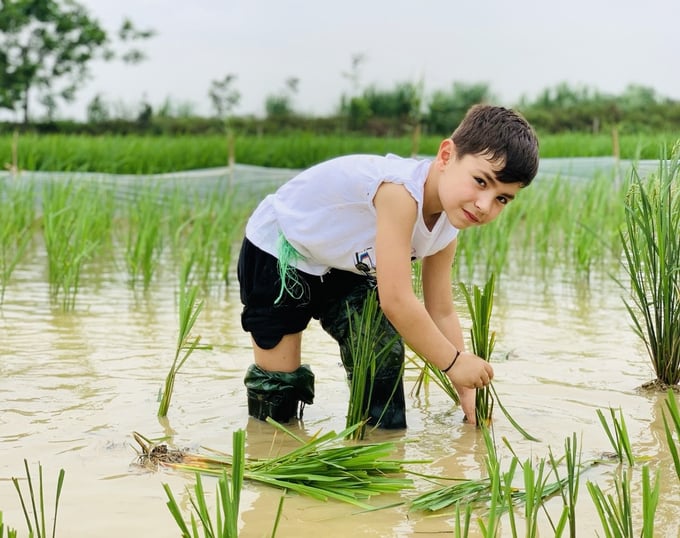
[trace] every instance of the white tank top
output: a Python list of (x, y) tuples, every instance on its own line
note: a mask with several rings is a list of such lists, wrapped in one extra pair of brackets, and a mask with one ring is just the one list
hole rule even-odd
[(323, 275), (332, 268), (363, 274), (375, 274), (376, 214), (373, 199), (381, 183), (389, 182), (403, 185), (417, 202), (417, 220), (413, 230), (411, 242), (411, 261), (436, 253), (451, 243), (459, 231), (451, 225), (443, 211), (431, 231), (425, 224), (422, 214), (424, 186), (431, 161), (403, 158), (396, 156), (350, 155), (329, 160), (316, 165), (300, 173), (264, 199), (258, 206), (247, 223), (246, 236), (254, 245), (276, 257), (280, 234), (304, 257), (292, 262), (298, 269), (313, 275)]

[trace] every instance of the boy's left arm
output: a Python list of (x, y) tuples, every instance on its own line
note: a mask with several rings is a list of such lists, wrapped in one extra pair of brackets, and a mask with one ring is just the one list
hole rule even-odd
[[(433, 321), (450, 342), (459, 350), (465, 350), (465, 344), (459, 318), (454, 305), (451, 277), (452, 266), (458, 240), (454, 240), (448, 247), (422, 260), (422, 281), (424, 304)], [(475, 389), (454, 385), (461, 399), (461, 405), (469, 421), (474, 422)]]

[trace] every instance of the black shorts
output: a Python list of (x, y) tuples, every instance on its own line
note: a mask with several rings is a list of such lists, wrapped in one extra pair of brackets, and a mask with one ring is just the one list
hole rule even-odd
[(327, 312), (336, 310), (350, 294), (363, 293), (375, 288), (375, 279), (347, 271), (332, 270), (321, 277), (295, 270), (301, 287), (295, 298), (285, 292), (281, 295), (281, 282), (275, 257), (261, 250), (246, 238), (242, 244), (237, 267), (237, 274), (240, 286), (240, 297), (243, 304), (241, 323), (244, 330), (250, 332), (257, 345), (264, 349), (271, 349), (279, 343), (284, 335), (297, 333), (303, 331), (312, 319), (323, 319)]

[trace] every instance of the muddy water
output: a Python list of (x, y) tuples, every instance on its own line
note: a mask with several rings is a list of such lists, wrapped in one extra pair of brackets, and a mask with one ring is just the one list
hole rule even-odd
[[(210, 296), (195, 330), (213, 348), (194, 352), (178, 377), (167, 421), (157, 419), (157, 397), (173, 356), (177, 325), (175, 277), (164, 274), (147, 294), (129, 290), (115, 269), (84, 280), (74, 313), (65, 314), (50, 307), (44, 273), (45, 261), (38, 254), (17, 270), (0, 313), (0, 506), (5, 522), (28, 535), (11, 477), (23, 477), (26, 458), (37, 479), (37, 462), (42, 463), (48, 513), (52, 513), (54, 489), (59, 468), (66, 471), (56, 536), (109, 538), (125, 536), (160, 538), (180, 535), (166, 505), (162, 483), (168, 483), (189, 514), (189, 501), (184, 488), (193, 485), (194, 477), (171, 470), (152, 472), (137, 467), (132, 431), (154, 438), (168, 436), (171, 445), (200, 453), (207, 447), (230, 452), (233, 430), (246, 428), (248, 454), (262, 457), (291, 444), (272, 443), (272, 428), (248, 419), (241, 376), (251, 360), (248, 337), (240, 330), (238, 292), (233, 285)], [(577, 432), (586, 462), (611, 449), (595, 410), (622, 407), (636, 456), (647, 458), (661, 473), (661, 491), (656, 520), (657, 536), (679, 536), (680, 484), (675, 476), (663, 432), (661, 412), (665, 395), (639, 393), (636, 388), (653, 377), (644, 349), (631, 329), (619, 289), (608, 277), (592, 278), (589, 285), (576, 287), (570, 280), (503, 277), (499, 284), (493, 320), (498, 336), (495, 361), (496, 387), (503, 404), (521, 425), (542, 441), (525, 442), (497, 409), (493, 432), (504, 463), (509, 463), (509, 452), (501, 440), (505, 436), (521, 459), (547, 457), (549, 448), (561, 455), (565, 438)], [(440, 476), (475, 478), (483, 477), (485, 448), (479, 432), (461, 421), (462, 415), (434, 386), (428, 394), (407, 397), (409, 428), (404, 432), (372, 432), (370, 441), (392, 440), (398, 443), (397, 458), (431, 460), (413, 468)], [(360, 515), (355, 508), (336, 502), (325, 503), (291, 495), (286, 498), (277, 536), (435, 536), (452, 531), (452, 512), (428, 515), (398, 507)], [(304, 361), (311, 365), (317, 377), (315, 405), (306, 407), (304, 423), (294, 428), (304, 435), (343, 428), (348, 392), (335, 345), (316, 324), (311, 326), (304, 342)], [(241, 536), (270, 536), (280, 494), (278, 490), (246, 483), (241, 502)], [(585, 484), (588, 479), (610, 489), (616, 466), (607, 464), (591, 468), (582, 476), (577, 519), (580, 536), (593, 536), (601, 527)], [(376, 506), (406, 499), (434, 487), (418, 478), (415, 491), (373, 499)], [(633, 470), (633, 492), (637, 514), (640, 507), (640, 465)], [(560, 504), (556, 499), (547, 504), (556, 520)], [(407, 393), (414, 386), (415, 372), (407, 371)], [(553, 535), (543, 515), (541, 537)], [(206, 490), (213, 492), (214, 479), (206, 479)], [(507, 524), (501, 535), (510, 536)]]

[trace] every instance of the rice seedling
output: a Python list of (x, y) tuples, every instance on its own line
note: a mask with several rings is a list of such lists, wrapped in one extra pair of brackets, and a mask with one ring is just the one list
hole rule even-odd
[(587, 487), (598, 513), (605, 537), (610, 538), (633, 538), (637, 536), (648, 538), (654, 538), (654, 519), (658, 502), (660, 486), (659, 481), (659, 470), (655, 474), (654, 483), (651, 482), (648, 465), (642, 465), (642, 530), (638, 533), (634, 533), (633, 526), (633, 506), (629, 476), (630, 468), (615, 478), (614, 483), (615, 490), (614, 495), (604, 493), (599, 485), (589, 481)]
[(179, 326), (177, 342), (174, 358), (166, 378), (160, 400), (157, 417), (166, 417), (174, 389), (175, 380), (179, 371), (189, 357), (200, 344), (200, 335), (192, 339), (190, 334), (201, 311), (204, 303), (197, 299), (198, 287), (187, 282), (189, 275), (191, 264), (190, 262), (182, 269), (180, 277), (179, 306)]
[(655, 382), (665, 386), (678, 384), (680, 380), (680, 233), (680, 158), (680, 142), (675, 146), (671, 159), (661, 159), (656, 175), (644, 181), (636, 174), (626, 200), (625, 228), (620, 235), (625, 256), (624, 267), (630, 281), (632, 300), (623, 300), (633, 323), (634, 330), (644, 343), (656, 375)]
[(35, 218), (34, 185), (30, 183), (20, 183), (0, 182), (0, 222), (0, 306), (4, 301), (5, 293), (11, 277), (17, 265), (21, 260), (33, 236), (33, 225)]
[[(455, 483), (442, 486), (421, 494), (410, 501), (410, 509), (431, 512), (437, 512), (461, 504), (475, 508), (490, 506), (488, 510), (489, 516), (482, 529), (490, 537), (489, 530), (497, 526), (497, 519), (503, 513), (508, 513), (513, 536), (516, 536), (516, 526), (512, 512), (518, 503), (528, 504), (525, 511), (529, 528), (536, 528), (536, 517), (538, 509), (542, 507), (545, 500), (559, 493), (568, 485), (569, 477), (561, 478), (555, 474), (556, 480), (549, 482), (550, 473), (545, 473), (545, 461), (540, 462), (538, 477), (532, 469), (524, 469), (532, 466), (529, 460), (522, 466), (525, 478), (525, 489), (514, 487), (513, 482), (520, 460), (508, 444), (513, 456), (506, 471), (502, 470), (489, 428), (482, 423), (480, 428), (484, 437), (487, 454), (485, 459), (487, 476), (479, 479), (461, 479), (445, 478)], [(440, 476), (435, 482), (443, 480)]]
[(454, 386), (449, 377), (438, 368), (432, 365), (429, 361), (425, 360), (421, 355), (414, 354), (419, 359), (418, 363), (413, 357), (408, 357), (410, 362), (414, 364), (419, 370), (418, 376), (412, 390), (412, 394), (418, 397), (423, 390), (426, 389), (430, 381), (434, 382), (456, 405), (460, 405), (460, 398)]
[(674, 425), (675, 435), (675, 440), (668, 420), (666, 416), (666, 412), (662, 410), (662, 415), (667, 443), (673, 460), (676, 475), (680, 481), (680, 412), (675, 395), (672, 389), (668, 389), (665, 403), (670, 415), (670, 422)]
[(464, 509), (460, 509), (462, 503), (458, 502), (455, 506), (454, 534), (455, 538), (467, 538), (470, 532), (470, 527), (472, 515), (472, 504), (464, 504)]
[[(346, 420), (346, 427), (352, 439), (359, 440), (364, 439), (366, 427), (369, 417), (370, 405), (374, 380), (381, 369), (385, 358), (398, 338), (397, 334), (385, 342), (385, 335), (381, 327), (381, 321), (384, 315), (380, 309), (375, 291), (371, 291), (365, 298), (361, 312), (349, 312), (349, 352), (353, 362), (350, 384), (348, 410)], [(393, 394), (398, 386), (394, 385)], [(356, 424), (358, 428), (350, 428)]]
[(633, 538), (632, 507), (630, 483), (627, 477), (628, 473), (624, 472), (621, 477), (615, 480), (615, 497), (611, 495), (606, 495), (598, 484), (588, 481), (586, 485), (590, 495), (595, 505), (606, 537), (609, 538), (617, 537), (626, 538)]
[[(473, 352), (480, 357), (489, 361), (495, 344), (495, 332), (490, 331), (490, 322), (493, 305), (493, 298), (495, 283), (495, 274), (491, 273), (484, 286), (483, 290), (474, 284), (471, 293), (463, 282), (459, 286), (466, 300), (470, 314), (472, 325), (470, 331)], [(488, 424), (492, 418), (494, 402), (490, 387), (489, 386), (476, 390), (475, 411), (477, 425)]]
[(93, 237), (91, 225), (98, 211), (98, 206), (83, 187), (77, 187), (71, 180), (65, 183), (51, 182), (45, 186), (43, 194), (43, 231), (48, 260), (48, 276), (50, 287), (50, 298), (53, 303), (60, 304), (64, 311), (74, 310), (83, 265), (91, 256), (97, 245), (97, 238)]
[(565, 439), (565, 453), (563, 458), (556, 459), (551, 449), (550, 452), (550, 463), (554, 474), (558, 481), (562, 482), (559, 472), (559, 461), (563, 459), (566, 467), (566, 476), (564, 480), (565, 486), (560, 491), (563, 502), (563, 513), (555, 529), (555, 536), (561, 536), (567, 522), (569, 523), (569, 534), (570, 538), (576, 538), (576, 507), (579, 491), (581, 467), (581, 451), (576, 438), (576, 434), (573, 432), (572, 436)]
[(619, 461), (622, 462), (626, 460), (631, 467), (636, 462), (632, 452), (632, 447), (621, 408), (619, 408), (619, 418), (617, 419), (614, 409), (610, 407), (610, 411), (612, 422), (612, 427), (610, 427), (602, 411), (598, 408), (597, 413), (601, 423)]
[[(1, 510), (0, 513), (0, 538), (17, 538), (17, 533), (16, 529), (8, 526), (6, 527), (3, 521), (3, 515)], [(5, 535), (5, 529), (8, 532)]]
[(171, 230), (174, 256), (180, 261), (189, 255), (194, 258), (194, 277), (206, 292), (215, 283), (228, 284), (231, 265), (233, 244), (236, 237), (241, 234), (247, 214), (237, 201), (235, 191), (218, 187), (209, 193), (194, 193), (193, 197), (187, 198), (186, 191), (178, 192), (171, 200), (171, 214), (176, 216), (174, 220), (182, 222), (175, 230)]
[[(18, 478), (12, 477), (12, 481), (19, 496), (22, 508), (29, 533), (29, 536), (35, 536), (35, 538), (45, 538), (48, 536), (47, 532), (45, 502), (45, 495), (43, 479), (42, 465), (38, 464), (38, 479), (37, 492), (34, 486), (28, 462), (24, 458), (24, 463), (28, 488), (28, 494), (25, 500)], [(65, 471), (60, 469), (57, 483), (54, 508), (54, 515), (52, 524), (51, 535), (54, 538), (56, 534), (56, 528), (59, 503), (65, 475)], [(30, 500), (30, 509), (27, 504)], [(32, 517), (28, 512), (32, 512)]]
[[(472, 326), (470, 332), (473, 352), (480, 357), (489, 361), (495, 344), (495, 332), (490, 331), (490, 322), (493, 305), (493, 297), (495, 285), (495, 274), (491, 273), (482, 291), (478, 286), (473, 286), (471, 293), (464, 283), (459, 283), (470, 313)], [(476, 390), (475, 412), (477, 424), (489, 424), (492, 418), (494, 403), (498, 403), (501, 410), (509, 421), (526, 439), (537, 441), (537, 439), (522, 428), (513, 418), (502, 404), (494, 387), (491, 383), (486, 387)]]
[(238, 430), (233, 433), (233, 454), (230, 480), (224, 467), (216, 488), (216, 508), (215, 523), (211, 518), (205, 493), (203, 487), (200, 473), (195, 474), (195, 497), (188, 495), (196, 516), (192, 512), (190, 521), (191, 531), (183, 518), (179, 505), (175, 499), (168, 484), (162, 484), (168, 499), (167, 505), (182, 534), (182, 538), (200, 538), (197, 519), (201, 524), (205, 538), (237, 538), (240, 498), (245, 467), (245, 431)]
[(163, 245), (163, 209), (161, 192), (158, 184), (144, 186), (135, 192), (134, 201), (126, 206), (128, 212), (126, 219), (128, 225), (127, 230), (125, 261), (129, 276), (130, 285), (134, 288), (141, 279), (144, 290), (148, 289), (154, 274), (158, 266)]

